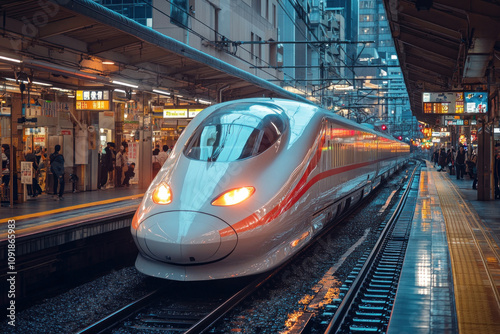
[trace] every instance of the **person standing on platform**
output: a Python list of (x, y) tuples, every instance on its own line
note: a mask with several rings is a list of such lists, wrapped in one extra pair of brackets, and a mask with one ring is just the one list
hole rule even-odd
[(445, 148), (441, 148), (440, 150), (438, 162), (440, 169), (439, 171), (442, 171), (446, 172), (446, 160), (447, 156), (446, 153)]
[(456, 174), (457, 180), (460, 179), (464, 179), (465, 169), (466, 153), (463, 146), (460, 146), (459, 150), (456, 155), (455, 159), (456, 169)]
[(124, 146), (121, 146), (120, 149), (116, 155), (116, 165), (115, 169), (116, 177), (116, 187), (120, 187), (124, 186), (121, 183), (122, 179), (122, 175), (123, 169), (125, 165), (124, 158), (124, 154), (125, 150)]
[(473, 179), (473, 182), (472, 189), (477, 189), (477, 184), (478, 180), (477, 175), (477, 156), (473, 150), (472, 154), (467, 162), (467, 163), (469, 170), (471, 179)]
[(439, 164), (439, 149), (436, 148), (436, 149), (433, 154), (432, 158), (433, 164), (434, 162), (434, 167)]
[(115, 145), (113, 142), (108, 142), (106, 147), (105, 150), (104, 160), (105, 172), (109, 173), (108, 174), (108, 175), (107, 183), (102, 187), (105, 188), (114, 188), (114, 173), (116, 160), (116, 156), (114, 151)]
[[(63, 196), (65, 183), (64, 178), (64, 159), (63, 155), (59, 153), (61, 149), (61, 145), (55, 145), (55, 152), (50, 155), (50, 169), (54, 176), (54, 186), (53, 184), (54, 198), (56, 200), (63, 200)], [(59, 183), (59, 192), (57, 191), (58, 187)]]
[(158, 159), (159, 159), (160, 166), (163, 166), (168, 157), (169, 154), (168, 153), (169, 148), (168, 145), (163, 145), (162, 150), (158, 155)]

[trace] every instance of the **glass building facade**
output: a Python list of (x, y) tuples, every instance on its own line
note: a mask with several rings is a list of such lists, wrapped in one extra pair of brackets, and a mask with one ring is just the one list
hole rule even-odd
[(111, 10), (115, 11), (125, 16), (134, 20), (139, 23), (152, 28), (152, 0), (96, 0), (94, 1), (106, 7)]

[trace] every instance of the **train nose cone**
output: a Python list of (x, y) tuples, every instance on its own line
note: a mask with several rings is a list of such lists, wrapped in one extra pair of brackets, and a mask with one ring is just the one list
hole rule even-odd
[(223, 237), (219, 232), (220, 230), (227, 229), (229, 225), (222, 220), (214, 216), (198, 212), (186, 211), (175, 211), (157, 214), (147, 218), (140, 226), (137, 232), (137, 239), (139, 246), (144, 253), (157, 260), (170, 263), (181, 264), (197, 264), (214, 261), (222, 258), (228, 255), (235, 247), (237, 243), (237, 237), (236, 233), (223, 233)]

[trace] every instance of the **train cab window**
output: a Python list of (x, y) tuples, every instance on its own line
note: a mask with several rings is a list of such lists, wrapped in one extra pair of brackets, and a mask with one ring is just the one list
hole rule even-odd
[(277, 141), (285, 129), (285, 123), (281, 115), (281, 111), (265, 104), (245, 103), (223, 107), (211, 115), (200, 124), (188, 141), (184, 153), (187, 157), (195, 160), (224, 162), (241, 160), (255, 156), (265, 151)]

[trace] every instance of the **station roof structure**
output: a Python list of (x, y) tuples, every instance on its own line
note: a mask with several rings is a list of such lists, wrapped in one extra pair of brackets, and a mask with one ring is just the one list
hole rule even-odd
[(399, 60), (409, 95), (412, 112), (421, 121), (432, 122), (434, 116), (422, 112), (422, 92), (446, 92), (460, 90), (468, 87), (474, 90), (487, 87), (488, 83), (497, 85), (500, 81), (500, 2), (492, 0), (383, 0), (387, 13)]
[[(114, 86), (113, 81), (125, 82), (134, 86), (143, 91), (157, 90), (174, 92), (178, 95), (204, 99), (212, 98), (212, 102), (216, 101), (219, 93), (223, 90), (225, 100), (249, 97), (282, 97), (308, 102), (305, 98), (259, 77), (236, 67), (153, 30), (89, 0), (3, 0), (0, 5), (0, 76), (12, 79), (19, 70), (33, 74), (33, 81), (42, 82), (55, 85), (60, 84), (73, 89), (94, 85)], [(21, 64), (15, 60), (22, 60)]]

